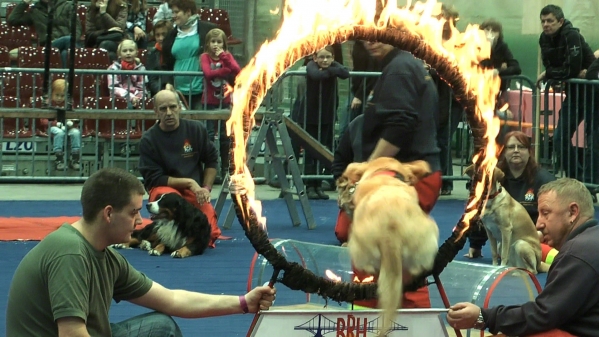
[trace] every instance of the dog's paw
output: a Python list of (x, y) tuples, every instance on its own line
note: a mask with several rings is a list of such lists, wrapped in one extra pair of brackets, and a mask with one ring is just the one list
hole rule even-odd
[(117, 244), (109, 245), (113, 248), (118, 249), (133, 249), (126, 244), (122, 243), (119, 244)]
[(149, 255), (156, 256), (160, 256), (161, 254), (162, 253), (157, 250), (153, 249), (149, 249), (148, 252)]
[(180, 253), (179, 251), (175, 251), (171, 253), (171, 257), (174, 258), (183, 258), (183, 257)]
[(142, 250), (150, 251), (152, 248), (151, 249), (151, 244), (150, 242), (146, 240), (142, 240), (139, 246)]
[(184, 258), (188, 257), (192, 255), (191, 251), (186, 247), (181, 248), (171, 253), (171, 257), (176, 258)]

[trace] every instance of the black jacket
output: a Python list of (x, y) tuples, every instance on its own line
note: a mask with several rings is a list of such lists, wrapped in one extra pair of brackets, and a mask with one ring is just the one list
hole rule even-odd
[[(168, 75), (148, 75), (148, 89), (153, 97), (158, 91), (164, 89), (167, 83), (172, 83), (172, 76)], [(160, 63), (161, 51), (157, 50), (156, 48), (152, 48), (148, 53), (146, 63), (145, 65), (147, 70), (158, 71), (162, 71), (166, 69)]]
[[(26, 25), (30, 26), (33, 25), (40, 40), (40, 45), (44, 46), (47, 35), (48, 3), (41, 1), (37, 1), (28, 11), (28, 4), (24, 2), (19, 3), (14, 9), (10, 16), (7, 18), (7, 22), (11, 25), (15, 26)], [(72, 15), (77, 15), (73, 8), (73, 2), (65, 0), (56, 0), (54, 10), (52, 37), (53, 40), (64, 36), (71, 36), (71, 21)], [(76, 39), (79, 40), (82, 32), (81, 22), (77, 19), (76, 22)]]
[[(368, 72), (376, 72), (380, 71), (378, 63), (375, 59), (371, 57), (369, 53), (364, 46), (362, 42), (356, 40), (351, 53), (353, 65), (353, 71)], [(372, 91), (377, 80), (377, 77), (371, 76), (367, 77), (357, 76), (352, 76), (351, 81), (351, 86), (350, 90), (353, 96), (359, 98), (364, 103), (367, 99), (370, 92)]]
[(599, 337), (599, 259), (596, 253), (597, 242), (599, 241), (599, 227), (596, 219), (592, 219), (571, 232), (557, 254), (549, 270), (545, 287), (536, 299), (521, 305), (499, 306), (487, 309), (481, 309), (484, 318), (490, 332), (495, 334), (499, 331), (510, 336), (525, 336), (558, 328), (576, 336)]
[[(499, 75), (503, 77), (507, 76), (511, 76), (520, 75), (522, 72), (518, 61), (514, 57), (506, 42), (505, 43), (501, 37), (493, 47), (491, 51), (490, 59), (482, 61), (482, 65), (490, 68), (499, 70)], [(507, 88), (509, 82), (502, 80), (501, 87), (501, 91), (505, 91)], [(505, 69), (501, 70), (501, 67), (504, 62), (508, 67)]]
[(364, 119), (364, 115), (359, 115), (352, 121), (350, 123), (346, 132), (342, 136), (334, 153), (334, 157), (331, 168), (331, 173), (336, 181), (343, 173), (349, 164), (356, 162), (364, 162), (362, 150), (362, 132)]
[(424, 160), (428, 162), (433, 172), (440, 169), (439, 149), (437, 145), (438, 105), (439, 100), (435, 83), (426, 69), (424, 63), (408, 52), (395, 49), (387, 54), (381, 62), (382, 73), (375, 86), (372, 102), (367, 103), (364, 113), (363, 144), (363, 158), (369, 158), (381, 138), (401, 149), (394, 158), (402, 162), (407, 162), (417, 160)]
[(541, 51), (543, 64), (545, 68), (545, 75), (546, 79), (563, 80), (577, 78), (581, 70), (588, 69), (595, 59), (592, 50), (579, 31), (579, 29), (573, 27), (570, 21), (566, 20), (559, 31), (551, 36), (542, 33), (539, 40)]

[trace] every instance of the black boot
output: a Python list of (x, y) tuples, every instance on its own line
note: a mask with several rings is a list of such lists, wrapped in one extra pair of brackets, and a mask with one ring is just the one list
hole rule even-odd
[(320, 188), (322, 187), (317, 187), (316, 186), (315, 191), (318, 195), (320, 200), (329, 200), (329, 196)]
[(306, 192), (308, 199), (313, 200), (317, 200), (321, 199), (319, 194), (316, 192), (315, 187), (308, 187), (306, 191)]
[(56, 158), (55, 163), (55, 169), (58, 171), (64, 170), (66, 168), (64, 160), (64, 153), (60, 152), (56, 152), (55, 154)]

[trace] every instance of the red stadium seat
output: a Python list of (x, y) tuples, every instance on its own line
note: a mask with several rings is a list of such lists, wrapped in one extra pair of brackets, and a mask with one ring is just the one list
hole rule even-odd
[(76, 48), (75, 51), (75, 68), (80, 69), (99, 69), (106, 70), (111, 64), (110, 59), (108, 53), (105, 49), (97, 48)]
[(32, 73), (20, 73), (3, 73), (0, 85), (0, 96), (13, 96), (21, 99), (21, 101), (29, 103), (32, 96), (41, 96), (42, 92), (42, 88), (38, 85), (39, 83), (36, 74)]
[(10, 58), (9, 49), (5, 46), (0, 46), (0, 67), (10, 67)]
[[(46, 49), (45, 47), (27, 47), (23, 46), (18, 48), (18, 67), (23, 68), (44, 68), (45, 65)], [(57, 48), (52, 48), (50, 58), (50, 68), (62, 68), (62, 63), (60, 53)]]
[(215, 24), (221, 29), (222, 29), (227, 37), (227, 44), (232, 45), (241, 44), (242, 40), (239, 39), (232, 36), (232, 32), (228, 12), (223, 9), (216, 9), (202, 8), (198, 10), (200, 16), (200, 20), (210, 22)]
[(29, 26), (11, 26), (5, 23), (0, 23), (0, 42), (10, 50), (15, 49), (22, 46), (32, 46), (32, 36), (34, 36), (33, 31)]
[[(25, 127), (25, 119), (22, 118), (18, 120), (18, 122), (16, 118), (2, 118), (2, 134), (3, 138), (17, 138), (17, 134), (19, 138), (28, 138), (32, 137), (32, 131)], [(3, 95), (4, 96), (0, 96), (0, 108), (15, 108), (26, 107), (28, 104), (18, 100), (16, 97)]]

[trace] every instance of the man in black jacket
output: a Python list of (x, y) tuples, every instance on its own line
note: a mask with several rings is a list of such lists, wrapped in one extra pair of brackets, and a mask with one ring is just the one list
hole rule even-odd
[[(20, 26), (24, 25), (29, 26), (33, 25), (38, 36), (39, 40), (39, 45), (45, 46), (47, 35), (47, 25), (49, 8), (48, 5), (48, 0), (41, 0), (32, 5), (30, 9), (31, 0), (25, 0), (18, 4), (7, 19), (7, 23), (14, 26)], [(59, 49), (63, 55), (63, 66), (66, 66), (66, 50), (70, 48), (71, 26), (71, 21), (72, 15), (77, 15), (76, 11), (74, 11), (72, 2), (67, 0), (54, 0), (54, 16), (52, 30), (52, 47)], [(79, 43), (82, 31), (80, 21), (76, 19), (76, 41)]]
[(458, 303), (452, 306), (447, 315), (448, 323), (455, 329), (487, 329), (494, 334), (500, 332), (509, 336), (599, 336), (599, 285), (597, 281), (599, 274), (599, 259), (596, 253), (596, 244), (599, 239), (599, 228), (593, 205), (592, 196), (581, 182), (568, 178), (563, 178), (545, 184), (539, 189), (538, 196), (539, 217), (536, 226), (543, 236), (543, 240), (549, 245), (559, 250), (548, 273), (545, 287), (535, 300), (520, 305), (498, 306), (491, 308), (481, 308), (471, 303)]
[[(588, 68), (595, 59), (593, 52), (577, 28), (573, 27), (572, 23), (564, 18), (564, 13), (560, 7), (553, 5), (548, 5), (542, 9), (540, 15), (543, 31), (539, 40), (543, 64), (546, 70), (538, 76), (537, 83), (547, 80), (562, 81), (572, 79), (584, 79)], [(580, 170), (576, 151), (571, 143), (572, 135), (582, 120), (586, 119), (586, 131), (587, 139), (591, 140), (592, 130), (599, 127), (599, 118), (592, 118), (592, 112), (596, 110), (591, 105), (591, 88), (586, 88), (581, 84), (567, 83), (565, 87), (566, 97), (562, 103), (559, 121), (554, 134), (554, 142), (558, 159), (567, 176), (579, 179), (590, 183), (599, 181), (594, 178), (595, 172), (599, 166), (599, 138), (590, 144), (594, 143), (591, 156), (585, 163), (584, 171)]]

